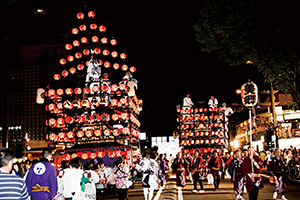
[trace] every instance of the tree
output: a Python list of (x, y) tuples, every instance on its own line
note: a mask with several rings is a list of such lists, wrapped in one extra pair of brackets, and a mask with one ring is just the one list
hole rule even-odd
[(233, 66), (241, 65), (248, 61), (252, 61), (254, 65), (264, 75), (266, 83), (273, 83), (275, 88), (286, 94), (290, 94), (294, 98), (294, 102), (293, 106), (300, 108), (300, 93), (299, 66), (300, 50), (299, 46), (300, 42), (299, 36), (300, 30), (300, 23), (297, 19), (296, 14), (296, 5), (287, 4), (286, 2), (274, 0), (264, 0), (260, 1), (252, 0), (247, 1), (239, 0), (204, 0), (199, 16), (198, 20), (193, 26), (196, 35), (197, 41), (201, 43), (202, 51), (210, 52), (214, 52), (223, 60)]

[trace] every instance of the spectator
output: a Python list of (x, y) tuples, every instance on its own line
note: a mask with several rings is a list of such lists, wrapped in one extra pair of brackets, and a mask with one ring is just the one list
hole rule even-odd
[(123, 157), (119, 157), (117, 161), (118, 161), (118, 163), (116, 167), (114, 168), (114, 172), (116, 175), (116, 186), (118, 194), (118, 196), (119, 200), (123, 200), (128, 199), (128, 193), (129, 183), (128, 179), (130, 174), (128, 166), (124, 164), (124, 159)]
[(83, 195), (81, 188), (81, 184), (80, 186), (82, 175), (83, 177), (83, 170), (81, 169), (82, 161), (80, 157), (75, 157), (77, 158), (73, 158), (69, 163), (69, 168), (65, 169), (62, 177), (62, 183), (61, 187), (63, 188), (63, 194), (65, 198), (65, 200), (72, 200), (74, 196), (75, 197), (78, 197)]
[(94, 167), (94, 165), (92, 161), (89, 161), (84, 164), (84, 176), (87, 176), (88, 181), (84, 183), (82, 180), (82, 184), (85, 184), (85, 191), (84, 191), (86, 195), (86, 200), (96, 200), (96, 184), (99, 183), (99, 177), (95, 171), (93, 171)]
[(12, 174), (10, 174), (11, 169), (12, 171), (13, 161), (13, 154), (11, 150), (10, 149), (6, 149), (0, 152), (0, 181), (1, 185), (0, 190), (0, 199), (15, 199), (26, 200), (28, 199), (28, 195), (25, 182), (22, 178), (16, 175)]
[(26, 179), (27, 189), (30, 196), (31, 194), (31, 200), (47, 200), (52, 199), (56, 196), (57, 188), (56, 168), (49, 163), (52, 158), (52, 151), (47, 149), (43, 151), (42, 156), (43, 154), (43, 158), (38, 162), (32, 165), (32, 166), (29, 171), (27, 176)]

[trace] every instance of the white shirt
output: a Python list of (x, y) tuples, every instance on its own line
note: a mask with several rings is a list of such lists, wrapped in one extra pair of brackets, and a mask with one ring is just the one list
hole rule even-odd
[(214, 108), (218, 106), (218, 100), (215, 98), (214, 100), (210, 99), (209, 98), (208, 105), (208, 106)]
[(68, 198), (73, 197), (72, 193), (81, 191), (81, 184), (80, 186), (81, 179), (83, 175), (83, 170), (79, 169), (65, 169), (64, 172), (64, 176), (63, 174), (62, 180), (63, 194), (65, 198)]
[(183, 101), (183, 107), (192, 107), (190, 106), (194, 105), (191, 99), (192, 98), (185, 97)]

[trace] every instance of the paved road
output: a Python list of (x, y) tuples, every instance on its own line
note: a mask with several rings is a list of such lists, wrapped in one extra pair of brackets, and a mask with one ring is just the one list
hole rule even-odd
[[(185, 190), (177, 189), (175, 179), (171, 178), (168, 182), (165, 188), (162, 188), (154, 193), (154, 196), (152, 200), (189, 200), (210, 199), (219, 200), (236, 199), (233, 190), (233, 184), (227, 179), (221, 180), (220, 189), (216, 191), (213, 190), (214, 187), (211, 185), (207, 185), (207, 181), (204, 181), (204, 188), (205, 192), (201, 194), (196, 194), (192, 193), (193, 185), (188, 180), (187, 186)], [(258, 199), (263, 200), (273, 200), (272, 195), (273, 186), (269, 183), (267, 177), (263, 178), (264, 188), (260, 190)], [(290, 200), (300, 200), (300, 183), (288, 183), (286, 197)], [(135, 189), (129, 189), (129, 200), (144, 200), (142, 184), (135, 184)], [(100, 199), (108, 199), (117, 200), (117, 197), (114, 195), (105, 195)], [(244, 194), (245, 200), (248, 200), (248, 194)], [(281, 199), (281, 195), (278, 195), (277, 199)]]

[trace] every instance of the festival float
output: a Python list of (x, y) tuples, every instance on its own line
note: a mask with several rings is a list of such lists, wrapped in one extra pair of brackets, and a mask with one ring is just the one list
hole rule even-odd
[(84, 160), (91, 159), (103, 159), (110, 167), (117, 157), (123, 156), (126, 160), (126, 163), (130, 165), (135, 158), (134, 146), (138, 144), (140, 135), (139, 129), (140, 123), (138, 119), (141, 109), (142, 101), (138, 99), (135, 93), (138, 82), (133, 77), (136, 68), (127, 64), (127, 54), (119, 49), (116, 39), (112, 36), (110, 31), (102, 24), (97, 21), (96, 13), (91, 11), (77, 13), (77, 25), (72, 28), (65, 38), (65, 53), (58, 62), (61, 70), (53, 74), (53, 80), (47, 87), (45, 94), (46, 109), (48, 114), (46, 123), (48, 132), (47, 137), (48, 143), (53, 144), (63, 144), (69, 148), (57, 151), (55, 162), (56, 167), (60, 166), (61, 161), (65, 160), (68, 161), (75, 157), (80, 157)]
[(221, 152), (225, 148), (227, 148), (228, 142), (228, 131), (226, 123), (224, 111), (221, 107), (197, 108), (196, 107), (190, 108), (180, 108), (180, 106), (177, 106), (177, 120), (179, 127), (179, 131), (178, 133), (180, 141), (180, 146), (182, 147), (182, 151), (190, 154), (197, 150), (202, 154), (211, 153), (215, 150)]

